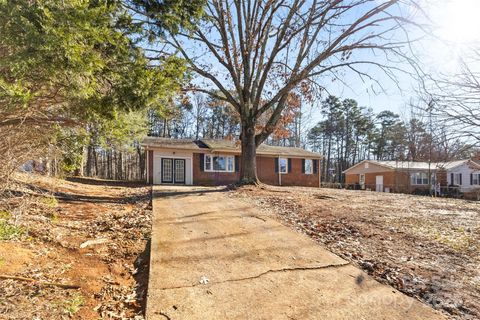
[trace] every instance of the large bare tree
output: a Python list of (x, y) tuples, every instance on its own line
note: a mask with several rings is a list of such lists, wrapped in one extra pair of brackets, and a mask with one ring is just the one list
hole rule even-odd
[[(402, 48), (409, 42), (405, 26), (410, 20), (410, 15), (417, 10), (412, 0), (222, 0), (191, 1), (192, 4), (205, 5), (202, 18), (192, 23), (188, 31), (183, 30), (166, 33), (155, 32), (155, 25), (162, 26), (162, 20), (169, 15), (163, 8), (163, 0), (130, 0), (127, 5), (137, 13), (137, 19), (162, 39), (162, 46), (148, 46), (148, 50), (161, 54), (168, 50), (174, 50), (187, 61), (190, 70), (202, 80), (194, 80), (190, 89), (206, 93), (231, 104), (239, 114), (241, 123), (241, 146), (242, 150), (241, 183), (257, 183), (257, 177), (255, 160), (257, 147), (272, 134), (286, 107), (293, 91), (306, 92), (318, 87), (324, 87), (333, 80), (342, 81), (341, 73), (348, 69), (348, 73), (359, 75), (358, 80), (382, 87), (375, 74), (382, 70), (390, 79), (395, 79), (395, 70), (400, 69), (397, 57), (403, 57)], [(180, 6), (187, 2), (179, 1)]]
[(427, 75), (424, 77), (425, 81), (420, 82), (422, 85), (420, 92), (421, 99), (423, 103), (419, 106), (425, 112), (443, 125), (449, 132), (450, 140), (461, 139), (465, 140), (473, 146), (480, 147), (480, 46), (476, 48), (474, 46), (463, 58), (459, 60), (459, 71), (453, 74), (433, 75)]

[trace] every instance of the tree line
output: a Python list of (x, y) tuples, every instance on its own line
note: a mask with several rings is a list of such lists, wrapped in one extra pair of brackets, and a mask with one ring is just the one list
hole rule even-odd
[(374, 113), (371, 109), (359, 106), (355, 99), (341, 99), (334, 96), (328, 96), (321, 104), (321, 113), (323, 117), (308, 133), (307, 140), (312, 149), (324, 155), (324, 159), (322, 163), (322, 173), (323, 181), (330, 182), (344, 182), (344, 176), (342, 172), (351, 166), (365, 159), (380, 160), (413, 161), (447, 161), (469, 157), (471, 145), (457, 138), (451, 139), (449, 129), (428, 114), (419, 112), (417, 108), (412, 108), (410, 114), (404, 117), (389, 110)]
[[(134, 18), (133, 13), (123, 1), (95, 1), (14, 0), (0, 2), (0, 184), (3, 188), (11, 176), (23, 163), (33, 159), (41, 163), (45, 172), (60, 175), (86, 173), (119, 179), (133, 175), (130, 171), (119, 167), (139, 151), (134, 142), (147, 134), (147, 112), (154, 109), (158, 113), (166, 113), (167, 102), (174, 100), (187, 78), (185, 62), (174, 55), (163, 54), (154, 64), (143, 49), (148, 34)], [(173, 29), (196, 14), (189, 8), (189, 4), (179, 5), (174, 3), (163, 5), (168, 12), (163, 21), (163, 29)], [(109, 163), (104, 169), (100, 169), (102, 162)], [(109, 160), (100, 161), (102, 157)]]
[[(329, 96), (314, 108), (314, 112), (321, 115), (322, 120), (306, 130), (299, 130), (306, 115), (301, 107), (296, 108), (292, 116), (284, 120), (282, 128), (274, 133), (266, 142), (271, 145), (287, 146), (308, 148), (323, 155), (321, 170), (322, 180), (328, 182), (344, 182), (342, 171), (365, 159), (380, 160), (417, 161), (448, 161), (468, 157), (472, 145), (459, 138), (451, 139), (449, 128), (440, 124), (436, 118), (432, 117), (417, 107), (411, 107), (409, 114), (403, 116), (388, 110), (375, 113), (369, 108), (361, 106), (353, 99)], [(221, 101), (202, 94), (193, 94), (181, 104), (176, 105), (168, 116), (164, 116), (149, 112), (149, 135), (158, 137), (187, 138), (231, 139), (239, 136), (240, 130), (238, 115), (233, 107)]]
[[(454, 149), (462, 150), (461, 143), (446, 138), (453, 128), (443, 128), (438, 118), (452, 126), (463, 126), (462, 134), (478, 141), (478, 73), (467, 67), (457, 79), (436, 80), (434, 90), (425, 91), (425, 98), (433, 102), (429, 112), (437, 119), (433, 131), (425, 117), (411, 117), (408, 121), (388, 112), (377, 114), (357, 106), (354, 100), (329, 97), (321, 105), (322, 121), (309, 132), (305, 133), (304, 106), (315, 104), (328, 83), (341, 79), (344, 70), (350, 70), (362, 80), (367, 79), (378, 84), (371, 73), (372, 67), (395, 81), (396, 68), (388, 63), (395, 58), (407, 58), (401, 47), (408, 47), (408, 32), (418, 24), (410, 24), (414, 11), (396, 9), (418, 4), (414, 1), (386, 1), (382, 3), (361, 0), (308, 2), (295, 0), (289, 2), (260, 0), (250, 1), (151, 1), (135, 0), (101, 1), (12, 0), (0, 2), (0, 180), (5, 181), (24, 161), (41, 158), (50, 172), (58, 174), (87, 174), (118, 179), (142, 175), (143, 155), (138, 143), (147, 134), (168, 137), (240, 138), (242, 142), (241, 180), (245, 183), (257, 183), (255, 160), (256, 148), (262, 143), (311, 147), (327, 155), (323, 170), (326, 180), (341, 180), (341, 170), (364, 158), (417, 160), (451, 155)], [(379, 60), (372, 51), (385, 56), (387, 60)]]

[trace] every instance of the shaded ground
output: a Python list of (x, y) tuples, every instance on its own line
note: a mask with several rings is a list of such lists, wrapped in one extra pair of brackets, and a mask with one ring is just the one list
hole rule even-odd
[(350, 263), (333, 254), (304, 235), (295, 232), (273, 219), (260, 207), (252, 206), (251, 201), (230, 198), (231, 193), (223, 188), (155, 186), (154, 190), (150, 272), (147, 305), (148, 320), (227, 319), (302, 319), (355, 320), (359, 319), (380, 320), (439, 320), (444, 318), (440, 313), (386, 285), (379, 283)]
[[(17, 182), (0, 197), (0, 221), (3, 227), (9, 226), (0, 237), (0, 275), (19, 276), (38, 280), (30, 282), (7, 279), (0, 280), (0, 319), (64, 319), (70, 317), (81, 319), (109, 318), (114, 319), (143, 319), (143, 307), (148, 275), (148, 242), (151, 224), (151, 212), (149, 208), (149, 189), (140, 185), (122, 184), (89, 179), (70, 181), (24, 175), (20, 175)], [(79, 285), (81, 289), (67, 289), (42, 285), (44, 281)], [(12, 233), (12, 227), (19, 232)]]
[(237, 197), (245, 199), (264, 209), (278, 219), (323, 244), (333, 252), (362, 268), (381, 282), (387, 283), (407, 294), (416, 297), (446, 314), (452, 319), (480, 319), (480, 203), (456, 199), (434, 198), (397, 194), (328, 189), (267, 187), (263, 189), (244, 187), (231, 193), (231, 197)]

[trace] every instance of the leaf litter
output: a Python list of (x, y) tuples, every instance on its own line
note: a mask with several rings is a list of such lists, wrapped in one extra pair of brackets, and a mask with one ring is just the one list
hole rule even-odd
[[(10, 279), (0, 280), (0, 319), (143, 319), (148, 276), (148, 245), (151, 227), (150, 193), (148, 187), (132, 184), (111, 184), (107, 181), (91, 179), (68, 181), (45, 177), (20, 174), (15, 181), (0, 197), (0, 210), (10, 213), (4, 222), (26, 230), (21, 234), (6, 241), (0, 241), (0, 274), (37, 280), (29, 282)], [(43, 286), (44, 282), (79, 285), (80, 289), (74, 290), (53, 286)]]
[(243, 198), (259, 207), (263, 212), (317, 241), (336, 254), (360, 267), (379, 281), (390, 285), (407, 294), (420, 300), (445, 314), (451, 319), (480, 319), (480, 203), (466, 200), (348, 190), (266, 186), (259, 188), (245, 186), (231, 192), (229, 196)]

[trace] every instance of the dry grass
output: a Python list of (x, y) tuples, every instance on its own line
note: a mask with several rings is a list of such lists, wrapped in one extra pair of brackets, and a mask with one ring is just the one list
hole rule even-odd
[(480, 203), (466, 200), (427, 197), (408, 195), (330, 189), (266, 187), (262, 188), (242, 187), (233, 196), (247, 197), (261, 207), (269, 210), (284, 223), (310, 236), (344, 258), (353, 262), (381, 281), (385, 282), (410, 295), (418, 298), (444, 312), (452, 319), (480, 319), (480, 254)]
[[(0, 280), (0, 319), (97, 319), (101, 318), (142, 319), (144, 301), (148, 276), (148, 256), (146, 248), (151, 228), (151, 212), (149, 208), (149, 188), (124, 184), (110, 185), (104, 182), (87, 180), (75, 182), (23, 174), (18, 176), (0, 196), (0, 237), (5, 241), (0, 241), (0, 274), (37, 279), (38, 283), (21, 282), (14, 280)], [(67, 290), (62, 288), (41, 286), (42, 281), (76, 284), (80, 285), (80, 290)], [(86, 241), (99, 239), (103, 242), (81, 247)], [(6, 237), (2, 224), (8, 225)], [(23, 232), (12, 232), (12, 228)]]

